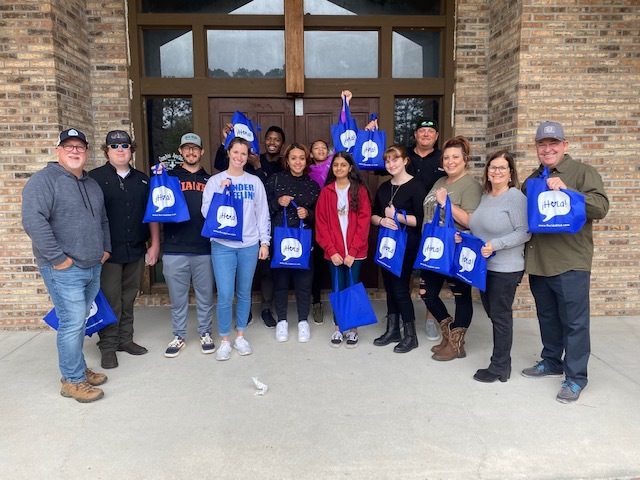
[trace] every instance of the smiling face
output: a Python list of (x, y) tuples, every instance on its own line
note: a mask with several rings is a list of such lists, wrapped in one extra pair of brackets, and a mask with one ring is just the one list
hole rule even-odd
[(315, 163), (320, 163), (326, 160), (328, 156), (328, 149), (326, 143), (323, 141), (317, 141), (312, 144), (311, 149), (311, 157)]
[(394, 150), (393, 150), (385, 156), (385, 167), (388, 172), (394, 177), (403, 174), (406, 170), (406, 166), (408, 163), (408, 158), (405, 158)]
[(82, 176), (82, 172), (86, 163), (88, 155), (88, 147), (84, 142), (77, 138), (73, 138), (67, 140), (57, 147), (56, 148), (56, 152), (59, 164), (66, 170), (78, 177)]
[(302, 176), (304, 172), (307, 163), (306, 154), (304, 150), (296, 148), (292, 148), (289, 152), (286, 160), (290, 171), (293, 176)]
[(442, 156), (442, 160), (443, 168), (450, 179), (455, 180), (461, 177), (465, 172), (466, 165), (465, 156), (461, 147), (454, 146), (445, 149)]
[(503, 189), (508, 186), (511, 179), (511, 172), (509, 163), (505, 157), (501, 156), (490, 161), (487, 170), (487, 177), (491, 185), (492, 191), (498, 191)]
[(126, 149), (122, 147), (122, 144), (116, 144), (118, 145), (116, 149), (112, 149), (111, 146), (107, 146), (107, 157), (110, 164), (117, 170), (129, 167), (129, 163), (131, 159), (132, 155), (131, 148), (130, 146)]
[(265, 137), (265, 145), (267, 153), (273, 156), (276, 156), (280, 154), (283, 143), (283, 138), (278, 132), (272, 131), (267, 133)]
[(434, 128), (428, 127), (422, 127), (415, 131), (414, 136), (416, 141), (416, 145), (421, 149), (426, 150), (432, 149), (437, 141), (438, 137), (438, 132)]
[(229, 163), (230, 168), (237, 170), (242, 170), (247, 162), (248, 158), (249, 151), (247, 145), (242, 143), (233, 143), (228, 151)]
[(332, 163), (332, 171), (337, 181), (343, 180), (347, 178), (352, 168), (348, 161), (342, 157), (335, 157)]
[(204, 149), (194, 144), (188, 143), (183, 145), (179, 149), (179, 151), (184, 160), (184, 164), (190, 167), (196, 167), (199, 163), (204, 153)]
[(556, 167), (558, 163), (562, 160), (568, 148), (568, 143), (569, 142), (555, 139), (548, 138), (536, 141), (536, 152), (539, 160), (542, 165), (550, 169)]

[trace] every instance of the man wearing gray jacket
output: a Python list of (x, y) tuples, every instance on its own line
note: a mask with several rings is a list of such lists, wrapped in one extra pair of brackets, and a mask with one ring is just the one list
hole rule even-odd
[(57, 342), (59, 366), (62, 376), (61, 395), (85, 403), (101, 399), (104, 394), (101, 388), (95, 388), (107, 381), (106, 375), (94, 372), (87, 368), (82, 350), (84, 341), (86, 317), (100, 287), (100, 274), (102, 265), (109, 257), (111, 248), (109, 228), (102, 191), (96, 181), (89, 177), (84, 169), (87, 159), (88, 142), (83, 132), (72, 128), (60, 132), (56, 150), (58, 162), (49, 162), (46, 167), (33, 175), (26, 184), (22, 194), (22, 225), (32, 241), (33, 253), (59, 319)]

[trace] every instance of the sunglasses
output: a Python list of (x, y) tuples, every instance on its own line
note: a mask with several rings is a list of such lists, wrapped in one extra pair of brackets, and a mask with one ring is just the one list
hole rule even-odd
[(120, 144), (110, 144), (109, 147), (114, 150), (116, 150), (120, 147), (125, 150), (130, 148), (130, 144), (128, 143), (124, 143)]

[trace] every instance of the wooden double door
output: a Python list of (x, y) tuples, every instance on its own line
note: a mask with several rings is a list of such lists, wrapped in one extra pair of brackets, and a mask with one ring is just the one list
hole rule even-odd
[[(211, 150), (214, 154), (217, 147), (222, 141), (222, 130), (225, 124), (229, 122), (234, 112), (238, 110), (243, 112), (263, 130), (260, 134), (264, 138), (264, 133), (269, 126), (276, 125), (284, 130), (286, 137), (283, 149), (290, 143), (295, 142), (307, 145), (318, 139), (323, 139), (331, 145), (330, 126), (338, 121), (341, 102), (339, 98), (319, 98), (299, 99), (297, 105), (295, 99), (285, 98), (211, 98), (209, 102)], [(372, 259), (375, 253), (377, 229), (372, 228), (370, 233), (368, 257), (363, 266), (361, 278), (367, 288), (378, 288), (379, 283), (378, 271)], [(351, 113), (361, 128), (367, 124), (370, 113), (379, 111), (378, 98), (353, 98), (350, 105)], [(362, 172), (373, 200), (382, 177), (366, 172)], [(332, 288), (327, 273), (323, 279), (323, 288), (327, 289)], [(209, 167), (213, 167), (213, 158)]]

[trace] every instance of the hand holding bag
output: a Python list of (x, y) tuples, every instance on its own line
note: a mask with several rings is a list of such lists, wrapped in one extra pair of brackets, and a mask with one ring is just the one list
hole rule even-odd
[(586, 221), (586, 211), (585, 198), (582, 193), (566, 189), (555, 191), (548, 188), (547, 183), (549, 176), (549, 169), (545, 167), (539, 177), (528, 179), (526, 183), (528, 223), (530, 233), (569, 233), (574, 234), (581, 230)]
[(343, 332), (363, 326), (377, 323), (377, 319), (374, 311), (362, 282), (354, 284), (351, 270), (349, 267), (350, 286), (338, 292), (338, 283), (337, 270), (334, 274), (333, 279), (333, 292), (329, 294), (329, 299), (340, 331)]
[[(90, 336), (108, 326), (117, 322), (116, 316), (101, 290), (100, 289), (92, 305), (91, 304), (89, 315), (86, 319), (85, 332), (85, 336)], [(43, 319), (52, 329), (57, 330), (59, 326), (59, 319), (54, 307)]]
[[(354, 160), (357, 166), (362, 170), (385, 170), (383, 154), (386, 148), (386, 135), (385, 131), (377, 130), (377, 121), (375, 130), (358, 130), (355, 145), (353, 151)], [(377, 116), (373, 113), (370, 120), (377, 120)]]
[(486, 288), (487, 264), (487, 259), (482, 255), (481, 250), (485, 242), (481, 239), (470, 234), (459, 232), (463, 242), (456, 244), (453, 263), (454, 267), (454, 273), (452, 276), (484, 292)]
[(336, 152), (344, 151), (351, 152), (356, 142), (357, 130), (356, 120), (351, 117), (349, 106), (346, 101), (346, 99), (343, 95), (342, 100), (342, 108), (340, 112), (339, 122), (331, 126), (332, 141)]
[[(396, 276), (400, 278), (406, 248), (407, 238), (406, 225), (400, 223), (397, 217), (398, 211), (397, 209), (394, 215), (394, 220), (399, 229), (394, 230), (381, 226), (379, 229), (376, 251), (374, 262), (388, 270)], [(406, 217), (406, 212), (402, 210), (399, 212)]]
[[(304, 223), (302, 218), (299, 223), (299, 227), (289, 227), (287, 220), (287, 207), (283, 207), (283, 226), (274, 227), (274, 250), (270, 268), (279, 268), (310, 269), (310, 258), (312, 243), (312, 233), (311, 229), (304, 228)], [(299, 206), (292, 200), (291, 204), (296, 210)]]
[(225, 140), (224, 147), (225, 151), (228, 148), (229, 144), (233, 138), (238, 137), (243, 138), (249, 142), (251, 146), (251, 153), (259, 156), (260, 150), (260, 143), (257, 131), (254, 127), (250, 119), (240, 111), (236, 111), (233, 115), (231, 121), (233, 128), (227, 136)]
[(150, 181), (150, 189), (145, 214), (143, 219), (143, 223), (155, 222), (164, 223), (176, 223), (190, 220), (189, 210), (183, 193), (178, 178), (174, 177), (168, 175), (164, 166), (160, 163), (152, 168), (152, 175)]
[(456, 231), (452, 214), (450, 199), (447, 197), (445, 205), (445, 216), (444, 225), (440, 227), (440, 221), (441, 207), (437, 203), (431, 222), (424, 225), (420, 246), (414, 266), (415, 269), (431, 270), (446, 276), (451, 276), (454, 271), (453, 266), (453, 258), (456, 245), (454, 236)]
[(214, 193), (201, 233), (202, 236), (208, 238), (217, 238), (229, 240), (242, 241), (243, 219), (243, 200), (235, 197), (233, 184), (228, 185), (230, 186), (225, 187), (222, 193)]

